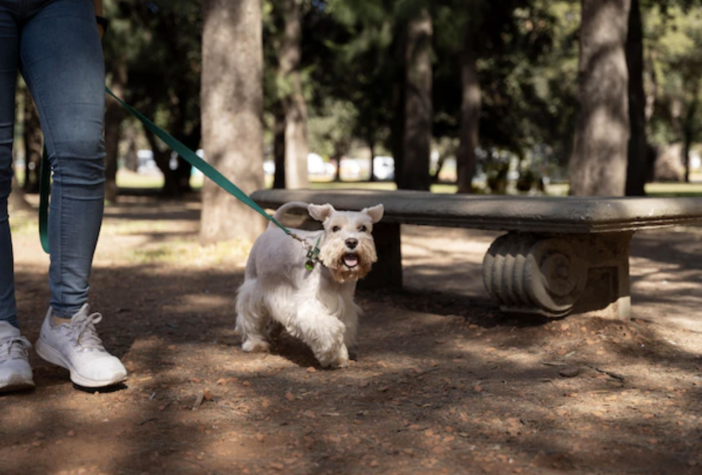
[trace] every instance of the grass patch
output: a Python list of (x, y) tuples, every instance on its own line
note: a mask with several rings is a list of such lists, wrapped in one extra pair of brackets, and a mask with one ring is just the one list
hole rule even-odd
[(655, 197), (702, 197), (702, 183), (648, 183), (645, 188), (648, 196)]
[(225, 263), (239, 265), (243, 265), (252, 247), (252, 243), (241, 240), (222, 242), (208, 246), (201, 246), (197, 240), (179, 240), (169, 241), (152, 244), (128, 253), (124, 257), (129, 263), (138, 265), (147, 264), (165, 264), (177, 267), (182, 266), (214, 266)]
[(131, 235), (154, 234), (161, 233), (167, 233), (171, 231), (173, 227), (169, 221), (163, 220), (152, 221), (148, 220), (141, 220), (137, 221), (124, 221), (103, 223), (101, 233), (104, 233), (112, 235), (120, 235), (124, 236)]

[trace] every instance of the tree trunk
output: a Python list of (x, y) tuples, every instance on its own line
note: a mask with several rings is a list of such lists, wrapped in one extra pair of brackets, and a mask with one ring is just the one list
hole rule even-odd
[(691, 145), (691, 134), (686, 130), (684, 137), (683, 145), (682, 150), (682, 158), (684, 170), (684, 182), (689, 184), (690, 180), (690, 162), (689, 158)]
[(138, 172), (138, 156), (137, 158), (138, 148), (137, 144), (138, 134), (137, 127), (131, 122), (127, 122), (123, 131), (124, 138), (127, 143), (127, 150), (124, 159), (124, 168), (133, 172)]
[(39, 174), (43, 151), (43, 138), (39, 116), (28, 88), (24, 88), (24, 121), (23, 138), (25, 153), (25, 176), (23, 184), (23, 190), (27, 193), (39, 193)]
[[(105, 197), (108, 202), (115, 202), (119, 194), (116, 179), (118, 166), (119, 144), (121, 133), (121, 124), (125, 116), (124, 108), (115, 100), (108, 100), (106, 104), (105, 121), (105, 162), (106, 166), (105, 175), (106, 179), (105, 188), (106, 193)], [(124, 61), (118, 60), (113, 63), (110, 87), (117, 97), (124, 97), (124, 87), (127, 81), (127, 67)]]
[(374, 171), (374, 165), (375, 149), (372, 137), (367, 139), (370, 154), (369, 181), (369, 182), (373, 182), (377, 181)]
[(285, 109), (283, 103), (279, 100), (273, 105), (274, 121), (274, 143), (273, 150), (275, 169), (274, 175), (273, 188), (278, 189), (282, 189), (286, 188), (286, 178), (285, 173), (286, 169), (285, 165), (286, 149), (285, 139), (286, 123)]
[(630, 0), (582, 0), (582, 19), (580, 33), (579, 90), (580, 110), (575, 132), (574, 149), (569, 163), (570, 195), (622, 196), (625, 190), (627, 159), (627, 147), (629, 136), (628, 79), (625, 48)]
[[(683, 134), (682, 161), (684, 168), (684, 183), (690, 183), (690, 151), (693, 141), (695, 138), (694, 128), (695, 128), (694, 120), (697, 113), (698, 103), (697, 94), (695, 94), (692, 102), (688, 106), (684, 122), (682, 125)], [(699, 81), (692, 81), (692, 88), (689, 90), (696, 91), (699, 89)]]
[(308, 148), (307, 135), (307, 111), (306, 102), (302, 92), (302, 87), (300, 71), (300, 52), (301, 33), (299, 0), (284, 0), (283, 5), (285, 20), (284, 32), (279, 59), (282, 82), (286, 88), (284, 100), (285, 114), (285, 184), (287, 188), (294, 189), (305, 188), (309, 186), (307, 163)]
[(650, 86), (646, 92), (645, 111), (645, 119), (647, 123), (651, 118), (655, 109), (658, 89), (658, 79), (655, 68), (655, 52), (649, 50), (649, 57), (648, 64), (645, 64), (650, 82)]
[(433, 119), (431, 46), (432, 42), (432, 20), (429, 11), (425, 8), (420, 11), (418, 16), (410, 20), (408, 24), (405, 53), (406, 69), (405, 96), (405, 118), (402, 165), (398, 182), (398, 189), (430, 190), (430, 174), (429, 170)]
[(401, 179), (400, 176), (404, 160), (404, 152), (403, 148), (404, 140), (405, 114), (405, 94), (404, 81), (405, 79), (404, 68), (402, 68), (401, 79), (392, 86), (393, 90), (393, 117), (391, 123), (390, 147), (392, 151), (395, 173), (394, 180), (396, 184), (399, 184)]
[(475, 30), (471, 21), (466, 37), (461, 59), (462, 102), (461, 107), (460, 134), (460, 142), (456, 157), (458, 193), (472, 193), (472, 180), (474, 173), (476, 158), (476, 149), (479, 143), (479, 122), (481, 106), (481, 94), (477, 71), (477, 56), (475, 51), (476, 41)]
[(170, 160), (172, 151), (169, 147), (161, 150), (159, 141), (153, 133), (145, 129), (145, 135), (152, 151), (154, 161), (159, 169), (162, 173), (164, 178), (164, 183), (160, 193), (166, 197), (178, 197), (180, 194), (176, 176), (170, 168)]
[[(203, 142), (206, 160), (234, 182), (247, 194), (264, 187), (263, 162), (263, 60), (261, 0), (203, 0), (202, 77), (201, 99)], [(202, 195), (203, 204), (201, 220), (200, 241), (205, 244), (234, 239), (254, 240), (265, 228), (265, 220), (251, 208), (232, 197), (210, 180), (205, 180)]]
[[(201, 131), (201, 121), (197, 121), (194, 125), (188, 125), (186, 115), (186, 105), (190, 100), (193, 93), (193, 89), (188, 87), (180, 87), (178, 93), (178, 101), (179, 107), (175, 123), (171, 128), (177, 133), (176, 138), (188, 148), (191, 150), (197, 150), (200, 146), (202, 138)], [(174, 170), (170, 170), (174, 176), (174, 180), (177, 187), (177, 195), (181, 196), (191, 191), (190, 181), (192, 173), (192, 165), (180, 156), (177, 156), (177, 168)]]
[(639, 0), (631, 0), (631, 7), (629, 15), (626, 49), (626, 56), (629, 79), (628, 88), (630, 130), (631, 134), (628, 145), (628, 157), (626, 187), (625, 191), (627, 196), (646, 196), (645, 187), (647, 172), (646, 106), (646, 98), (644, 87), (643, 28)]

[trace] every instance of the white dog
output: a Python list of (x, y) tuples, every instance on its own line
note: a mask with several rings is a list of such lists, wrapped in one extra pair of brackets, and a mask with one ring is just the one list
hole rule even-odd
[(306, 208), (312, 218), (323, 223), (323, 231), (293, 230), (308, 246), (319, 250), (319, 254), (309, 254), (301, 244), (271, 223), (268, 228), (255, 242), (247, 263), (244, 282), (238, 291), (237, 305), (237, 329), (243, 340), (242, 349), (247, 352), (268, 351), (267, 330), (268, 323), (279, 323), (292, 335), (304, 341), (312, 350), (323, 367), (345, 367), (348, 363), (348, 347), (354, 345), (360, 308), (353, 301), (357, 280), (367, 275), (377, 258), (374, 242), (371, 234), (372, 228), (383, 216), (384, 208), (379, 205), (356, 212), (338, 212), (330, 204), (320, 205), (292, 202), (279, 207), (274, 216), (278, 221), (291, 208)]

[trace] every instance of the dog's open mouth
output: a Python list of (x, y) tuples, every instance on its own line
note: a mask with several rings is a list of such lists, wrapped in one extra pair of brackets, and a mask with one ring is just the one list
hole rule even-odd
[(359, 260), (357, 255), (352, 253), (347, 253), (343, 255), (342, 261), (347, 268), (352, 269), (356, 267), (359, 263)]

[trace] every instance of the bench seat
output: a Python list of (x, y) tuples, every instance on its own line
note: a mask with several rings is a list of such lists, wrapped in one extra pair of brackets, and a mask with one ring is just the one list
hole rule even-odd
[(545, 197), (434, 194), (427, 192), (335, 189), (331, 190), (260, 190), (252, 194), (252, 198), (262, 207), (274, 209), (291, 200), (319, 204), (330, 203), (338, 210), (356, 210), (382, 203), (385, 209), (384, 219), (373, 228), (379, 261), (363, 283), (375, 287), (402, 287), (400, 224), (406, 224), (494, 230), (506, 232), (492, 244), (483, 261), (483, 279), (488, 292), (505, 312), (538, 314), (553, 317), (560, 317), (573, 313), (585, 313), (608, 318), (630, 318), (629, 243), (636, 230), (702, 223), (702, 198), (653, 198)]

